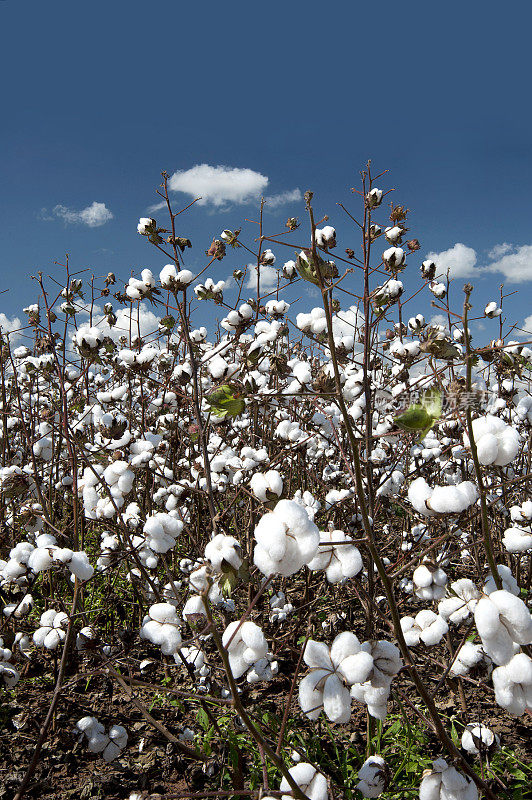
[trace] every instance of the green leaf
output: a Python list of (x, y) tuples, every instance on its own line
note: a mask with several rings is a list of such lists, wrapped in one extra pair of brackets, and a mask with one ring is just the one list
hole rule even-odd
[(221, 419), (236, 417), (243, 413), (245, 406), (245, 402), (229, 384), (225, 384), (206, 397), (210, 412)]

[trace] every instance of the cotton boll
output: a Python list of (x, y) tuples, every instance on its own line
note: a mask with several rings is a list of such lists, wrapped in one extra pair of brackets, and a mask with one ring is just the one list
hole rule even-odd
[[(520, 590), (516, 580), (511, 571), (510, 568), (505, 565), (499, 564), (497, 567), (497, 571), (502, 581), (502, 588), (508, 592), (516, 596), (519, 596)], [(484, 593), (488, 595), (497, 590), (493, 575), (489, 574), (485, 582), (483, 589)]]
[[(311, 800), (327, 800), (328, 796), (328, 792), (327, 781), (324, 775), (316, 771), (315, 767), (308, 763), (304, 762), (300, 762), (289, 770), (291, 776), (303, 792)], [(292, 790), (286, 778), (283, 778), (280, 785), (280, 790), (289, 794), (283, 794), (281, 800), (293, 800)]]
[(179, 648), (181, 644), (180, 625), (181, 624), (175, 606), (168, 603), (159, 603), (151, 606), (149, 610), (149, 614), (145, 616), (140, 631), (140, 638), (147, 639), (153, 643), (161, 646), (162, 653), (166, 655), (173, 655)]
[(109, 738), (107, 734), (97, 731), (93, 731), (88, 740), (88, 748), (91, 752), (96, 753), (102, 753), (109, 744)]
[(250, 486), (251, 490), (256, 497), (263, 502), (266, 502), (277, 498), (282, 494), (283, 488), (283, 481), (279, 472), (275, 470), (270, 470), (264, 474), (256, 473), (251, 477)]
[(504, 548), (510, 553), (523, 553), (532, 550), (532, 532), (518, 527), (512, 527), (505, 530), (503, 540)]
[(119, 747), (117, 748), (123, 749), (127, 744), (128, 739), (128, 735), (126, 730), (123, 726), (119, 725), (115, 725), (110, 728), (109, 733), (109, 738)]
[(482, 661), (484, 655), (481, 645), (466, 641), (458, 651), (456, 655), (450, 670), (450, 674), (454, 676), (463, 676), (468, 674), (471, 669)]
[[(506, 466), (515, 459), (519, 448), (520, 436), (517, 430), (500, 419), (490, 414), (473, 420), (473, 434), (477, 449), (478, 458), (481, 464), (486, 465)], [(471, 447), (468, 435), (464, 433), (463, 439), (466, 447)]]
[(433, 769), (424, 771), (419, 790), (419, 800), (478, 800), (478, 791), (475, 784), (468, 778), (460, 773), (452, 766), (448, 766), (444, 759), (437, 759), (433, 764)]
[(315, 524), (311, 521), (303, 508), (293, 501), (282, 500), (277, 503), (273, 511), (263, 516), (257, 525), (254, 533), (256, 544), (254, 551), (254, 564), (266, 575), (277, 573), (286, 577), (296, 572), (305, 564), (310, 562), (317, 552), (319, 544), (319, 531)]
[(495, 691), (495, 697), (497, 704), (513, 715), (520, 716), (528, 710), (532, 712), (532, 660), (524, 653), (518, 653), (505, 665), (495, 668), (492, 674), (492, 678)]
[(504, 665), (514, 656), (514, 644), (532, 644), (532, 616), (523, 601), (505, 590), (498, 590), (493, 592), (488, 596), (480, 599), (475, 609), (475, 623), (485, 651), (494, 662), (499, 665)]
[(461, 738), (461, 745), (463, 749), (472, 754), (485, 753), (492, 749), (499, 744), (499, 737), (489, 728), (482, 724), (470, 724), (466, 726)]
[(222, 534), (218, 534), (205, 546), (205, 556), (211, 563), (214, 569), (219, 572), (222, 571), (222, 566), (224, 562), (232, 566), (235, 570), (239, 569), (242, 563), (242, 559), (241, 555), (242, 551), (239, 542), (233, 537)]
[(379, 797), (388, 785), (390, 777), (388, 768), (383, 758), (375, 755), (367, 758), (358, 772), (359, 781), (355, 787), (367, 798), (374, 798)]
[(107, 762), (110, 762), (114, 760), (120, 755), (121, 751), (120, 747), (115, 743), (111, 741), (107, 745), (103, 751), (102, 754), (103, 759)]
[(449, 596), (440, 601), (438, 608), (438, 612), (440, 616), (454, 624), (458, 624), (464, 620), (473, 612), (480, 597), (480, 594), (473, 582), (469, 579), (465, 578), (453, 582), (448, 589)]
[(320, 544), (317, 555), (307, 566), (312, 570), (324, 570), (329, 583), (336, 584), (359, 573), (363, 566), (361, 554), (356, 546), (348, 544), (351, 540), (342, 530), (320, 532)]
[(228, 651), (230, 665), (235, 679), (241, 677), (249, 668), (253, 664), (266, 656), (268, 649), (267, 642), (261, 629), (254, 622), (246, 621), (241, 624), (239, 620), (228, 625), (222, 636), (222, 642)]
[(408, 499), (414, 508), (419, 513), (429, 517), (434, 515), (434, 512), (426, 505), (426, 501), (429, 500), (432, 494), (432, 490), (429, 486), (424, 478), (420, 477), (412, 482), (408, 490)]

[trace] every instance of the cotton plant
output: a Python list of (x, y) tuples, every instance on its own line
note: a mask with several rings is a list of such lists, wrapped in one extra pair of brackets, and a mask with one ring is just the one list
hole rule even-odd
[(337, 584), (355, 576), (362, 570), (363, 564), (360, 552), (354, 544), (350, 544), (352, 541), (351, 537), (340, 530), (320, 532), (320, 541), (317, 555), (308, 564), (309, 569), (315, 571), (324, 571), (328, 582), (332, 584)]

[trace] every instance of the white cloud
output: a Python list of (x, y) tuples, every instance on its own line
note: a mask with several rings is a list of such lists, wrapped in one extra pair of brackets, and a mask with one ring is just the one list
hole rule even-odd
[(217, 166), (211, 166), (207, 164), (199, 164), (187, 170), (175, 172), (169, 180), (168, 185), (172, 191), (185, 193), (193, 198), (200, 197), (199, 204), (204, 205), (208, 203), (218, 207), (231, 203), (238, 204), (243, 204), (259, 198), (268, 184), (269, 180), (266, 176), (247, 168), (235, 168), (221, 165)]
[(0, 311), (0, 329), (3, 335), (9, 334), (9, 341), (12, 345), (21, 338), (22, 334), (21, 329), (24, 327), (24, 323), (17, 317), (10, 318), (4, 313)]
[(47, 221), (51, 221), (57, 219), (61, 219), (67, 224), (82, 224), (91, 227), (98, 227), (113, 219), (113, 213), (106, 207), (105, 203), (94, 201), (92, 204), (79, 211), (73, 210), (61, 204), (57, 205), (49, 212), (45, 209), (41, 209), (41, 218)]
[(302, 198), (302, 191), (297, 187), (296, 189), (283, 192), (282, 193), (264, 198), (267, 204), (267, 208), (274, 209), (286, 204), (300, 201)]
[(524, 320), (521, 332), (517, 335), (526, 335), (530, 339), (532, 336), (532, 314)]
[[(213, 166), (206, 164), (198, 164), (187, 170), (180, 170), (175, 172), (168, 181), (169, 189), (174, 192), (179, 192), (189, 195), (191, 199), (200, 198), (198, 205), (209, 205), (219, 208), (234, 204), (240, 205), (259, 201), (269, 184), (269, 177), (248, 168), (231, 167), (223, 165)], [(301, 200), (302, 196), (301, 190), (297, 188), (264, 198), (268, 209), (275, 209), (283, 205)], [(164, 202), (149, 206), (148, 212), (153, 213), (166, 206)]]
[(510, 252), (514, 247), (510, 244), (506, 242), (499, 244), (495, 245), (488, 253), (488, 257), (491, 259), (498, 259), (503, 256)]
[(438, 273), (446, 273), (449, 268), (451, 278), (473, 276), (476, 272), (475, 266), (477, 262), (477, 255), (474, 249), (461, 243), (456, 243), (453, 247), (439, 253), (431, 252), (427, 255), (427, 259), (435, 262)]
[[(277, 287), (279, 272), (275, 267), (269, 266), (260, 266), (260, 288), (261, 294), (265, 291)], [(255, 289), (257, 285), (257, 265), (248, 264), (249, 273), (245, 284), (245, 288), (250, 289)]]
[(493, 273), (501, 272), (510, 283), (521, 283), (532, 279), (532, 245), (525, 245), (517, 247), (513, 253), (507, 252), (514, 248), (508, 244), (508, 249), (505, 254), (488, 266), (485, 271)]

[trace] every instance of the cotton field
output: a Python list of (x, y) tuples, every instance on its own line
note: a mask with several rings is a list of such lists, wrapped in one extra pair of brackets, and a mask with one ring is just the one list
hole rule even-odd
[(11, 763), (8, 797), (36, 796), (57, 769), (104, 781), (100, 796), (126, 798), (209, 796), (325, 800), (367, 797), (460, 800), (525, 796), (530, 745), (524, 732), (532, 709), (532, 503), (530, 469), (532, 343), (516, 337), (503, 289), (488, 304), (476, 302), (474, 286), (454, 281), (434, 262), (420, 258), (420, 244), (408, 228), (407, 211), (367, 167), (358, 190), (345, 202), (354, 225), (349, 241), (340, 241), (332, 219), (346, 208), (323, 209), (308, 191), (300, 216), (270, 233), (263, 223), (213, 231), (212, 242), (190, 241), (186, 215), (172, 209), (165, 173), (160, 191), (170, 211), (131, 222), (132, 235), (146, 240), (145, 264), (130, 276), (78, 274), (69, 265), (60, 285), (38, 273), (35, 301), (25, 309), (25, 329), (1, 335), (0, 679), (4, 689), (0, 762)]

